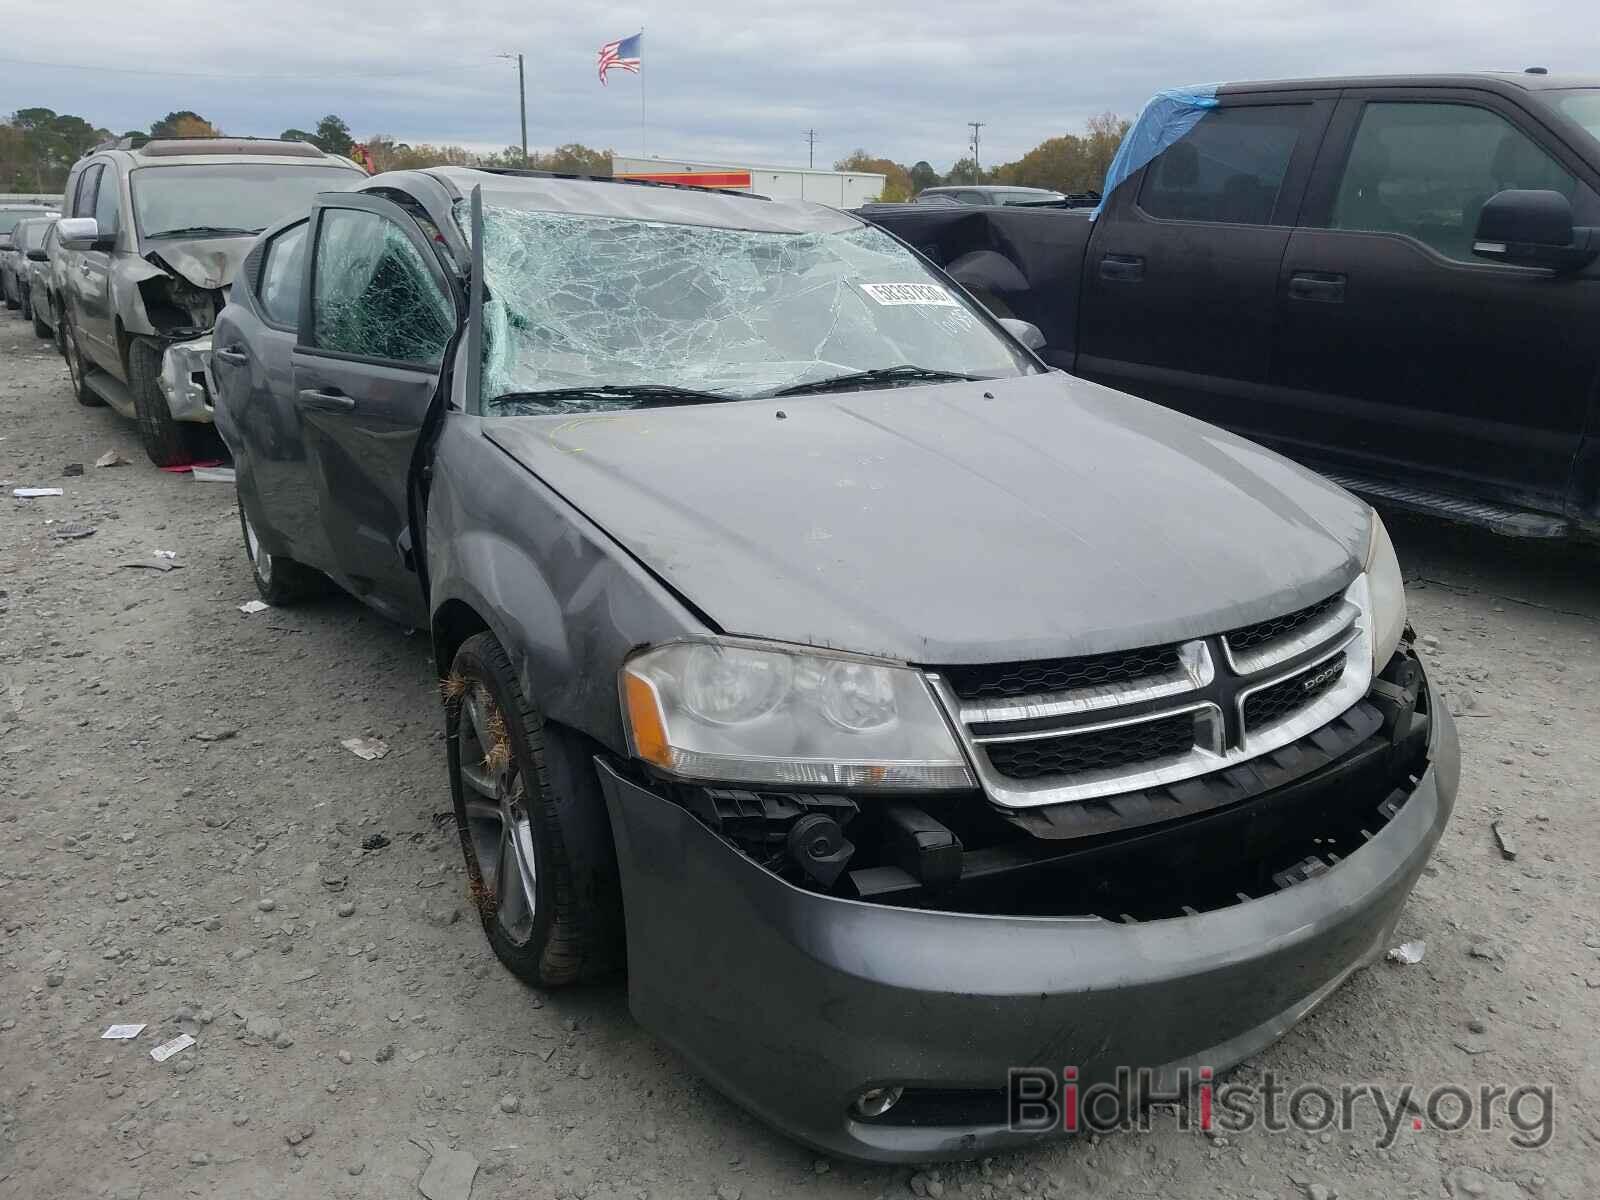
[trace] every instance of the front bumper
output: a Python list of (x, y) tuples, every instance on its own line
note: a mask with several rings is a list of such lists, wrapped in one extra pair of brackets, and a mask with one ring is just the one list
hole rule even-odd
[(166, 399), (171, 417), (177, 421), (200, 423), (212, 423), (214, 419), (214, 390), (210, 368), (212, 340), (208, 336), (169, 345), (163, 355), (159, 384)]
[(1326, 873), (1266, 897), (1195, 915), (1125, 926), (1093, 917), (1049, 918), (993, 916), (904, 909), (824, 896), (793, 887), (740, 854), (679, 807), (597, 762), (611, 817), (626, 903), (630, 1001), (634, 1015), (729, 1096), (782, 1131), (831, 1154), (879, 1162), (958, 1158), (1031, 1143), (1041, 1134), (1011, 1132), (989, 1103), (980, 1118), (894, 1124), (896, 1109), (873, 1121), (852, 1114), (852, 1101), (870, 1086), (1003, 1098), (1008, 1067), (1077, 1068), (1083, 1086), (1115, 1079), (1118, 1068), (1148, 1067), (1167, 1078), (1183, 1067), (1226, 1069), (1273, 1042), (1387, 945), (1403, 905), (1447, 821), (1458, 784), (1459, 750), (1449, 713), (1435, 705), (1426, 768), (1397, 812), (1372, 838)]

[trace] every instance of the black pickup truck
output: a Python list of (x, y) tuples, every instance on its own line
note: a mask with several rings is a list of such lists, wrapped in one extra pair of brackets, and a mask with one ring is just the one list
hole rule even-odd
[[(922, 251), (1002, 316), (1032, 322), (1045, 336), (1041, 354), (1052, 365), (1168, 405), (1274, 446), (1373, 498), (1532, 537), (1600, 532), (1600, 77), (1563, 78), (1536, 71), (1515, 74), (1329, 79), (1220, 85), (1183, 133), (1115, 186), (1097, 213), (1030, 208), (875, 205), (861, 213)], [(1130, 137), (1152, 133), (1144, 116)]]

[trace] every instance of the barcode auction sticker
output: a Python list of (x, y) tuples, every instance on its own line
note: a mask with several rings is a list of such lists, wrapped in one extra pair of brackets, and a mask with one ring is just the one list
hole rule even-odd
[(871, 284), (864, 283), (858, 286), (872, 299), (879, 304), (887, 306), (912, 305), (959, 307), (958, 301), (943, 287), (936, 284), (914, 283), (893, 283)]

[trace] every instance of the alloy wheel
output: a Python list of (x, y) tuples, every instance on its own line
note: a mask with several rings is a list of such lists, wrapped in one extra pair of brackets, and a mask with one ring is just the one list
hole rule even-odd
[(460, 769), (468, 827), (485, 891), (491, 889), (495, 919), (505, 937), (514, 945), (525, 945), (532, 936), (537, 903), (536, 870), (532, 826), (524, 782), (503, 721), (489, 692), (481, 683), (472, 682), (461, 698), (461, 716), (458, 727)]

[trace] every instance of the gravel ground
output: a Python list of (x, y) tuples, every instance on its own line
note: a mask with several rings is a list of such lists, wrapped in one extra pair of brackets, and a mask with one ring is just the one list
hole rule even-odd
[[(446, 783), (440, 717), (425, 642), (345, 599), (245, 616), (237, 606), (253, 597), (231, 488), (150, 468), (130, 422), (74, 403), (61, 360), (20, 319), (0, 324), (0, 778), (0, 1197), (414, 1197), (432, 1145), (477, 1159), (473, 1197), (1051, 1196), (1204, 1197), (1588, 1197), (1600, 1192), (1600, 903), (1600, 812), (1592, 782), (1600, 772), (1600, 557), (1570, 546), (1520, 546), (1424, 522), (1392, 521), (1434, 675), (1461, 714), (1464, 778), (1453, 825), (1403, 917), (1399, 937), (1427, 942), (1422, 963), (1368, 969), (1238, 1076), (1300, 1083), (1535, 1084), (1554, 1088), (1553, 1137), (1545, 1149), (1517, 1149), (1505, 1128), (1455, 1133), (1406, 1127), (1388, 1151), (1369, 1107), (1349, 1133), (1244, 1133), (1210, 1139), (1160, 1120), (1153, 1132), (1056, 1143), (1032, 1152), (914, 1172), (824, 1161), (736, 1110), (630, 1020), (622, 984), (539, 996), (498, 967), (468, 910)], [(364, 762), (339, 745), (353, 735), (382, 738), (388, 757)], [(158, 1065), (148, 1051), (185, 1031), (196, 1043)], [(64, 486), (63, 498), (15, 501), (11, 486)], [(136, 1041), (99, 1040), (111, 1023), (146, 1023)], [(131, 567), (164, 550), (176, 553), (169, 572)], [(1504, 859), (1490, 829), (1498, 819), (1518, 854)], [(98, 469), (94, 459), (114, 447), (130, 465)]]

